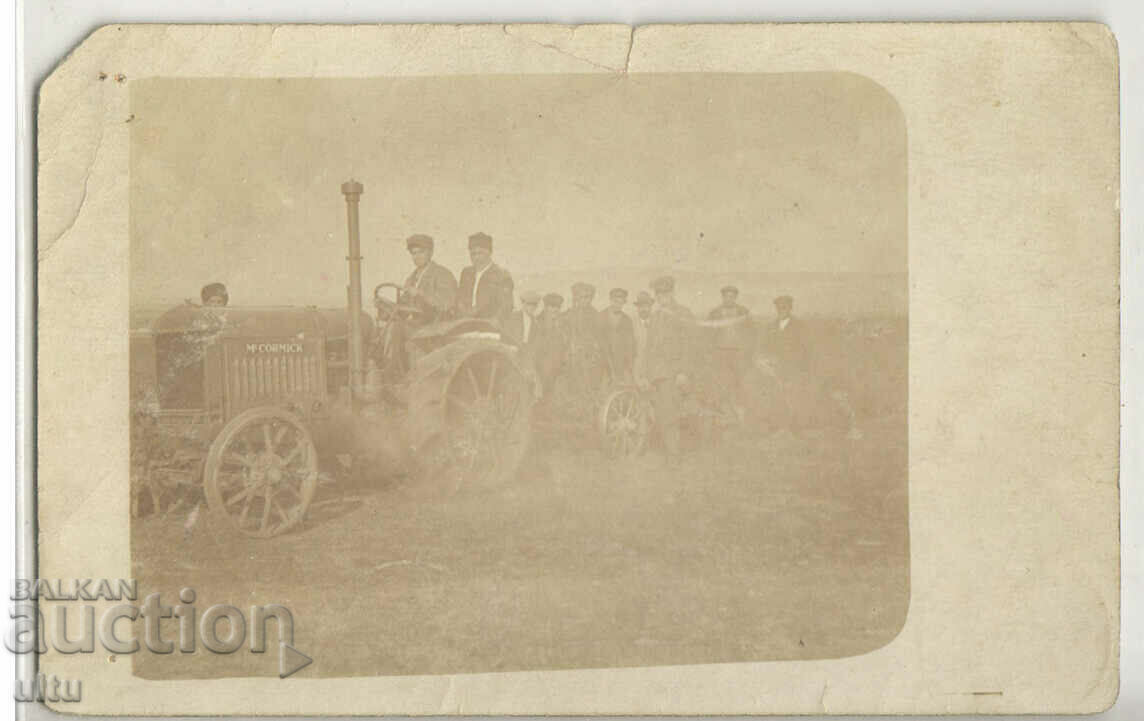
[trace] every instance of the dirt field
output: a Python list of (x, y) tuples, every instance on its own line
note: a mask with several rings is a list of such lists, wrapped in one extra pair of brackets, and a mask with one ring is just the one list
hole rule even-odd
[[(872, 651), (891, 640), (905, 621), (909, 595), (905, 412), (863, 424), (864, 438), (853, 442), (832, 431), (781, 432), (760, 436), (743, 427), (669, 465), (655, 450), (633, 459), (611, 460), (593, 449), (540, 433), (535, 450), (517, 479), (498, 489), (448, 488), (442, 484), (393, 481), (363, 487), (323, 486), (304, 526), (282, 537), (261, 541), (235, 535), (205, 514), (187, 531), (184, 516), (138, 518), (133, 529), (135, 572), (141, 594), (158, 591), (171, 604), (181, 587), (194, 587), (200, 612), (211, 604), (284, 604), (295, 615), (297, 648), (315, 659), (302, 676), (394, 675), (682, 664), (842, 657)], [(241, 651), (224, 657), (203, 651), (192, 654), (135, 654), (136, 673), (152, 679), (277, 674), (277, 654)], [(164, 623), (165, 638), (177, 636), (173, 620)]]

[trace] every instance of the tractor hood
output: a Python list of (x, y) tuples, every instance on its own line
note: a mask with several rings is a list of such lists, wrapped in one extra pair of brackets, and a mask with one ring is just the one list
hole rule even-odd
[[(348, 335), (349, 327), (346, 309), (321, 309), (314, 307), (291, 307), (287, 306), (269, 307), (208, 307), (188, 303), (170, 309), (150, 324), (150, 331), (155, 334), (216, 333), (221, 337), (249, 338), (294, 336), (305, 337), (343, 338)], [(369, 316), (362, 312), (363, 328), (371, 324)]]

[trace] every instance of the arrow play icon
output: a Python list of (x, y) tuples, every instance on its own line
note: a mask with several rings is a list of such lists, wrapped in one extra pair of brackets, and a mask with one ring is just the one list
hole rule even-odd
[(280, 642), (279, 668), (280, 666), (279, 676), (283, 679), (292, 675), (298, 671), (312, 663), (313, 659), (297, 650), (285, 642)]

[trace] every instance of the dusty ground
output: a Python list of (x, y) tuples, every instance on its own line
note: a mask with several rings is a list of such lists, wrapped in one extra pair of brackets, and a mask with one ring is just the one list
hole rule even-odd
[[(453, 673), (841, 657), (868, 652), (890, 642), (905, 620), (909, 593), (905, 419), (903, 415), (866, 423), (864, 439), (853, 442), (827, 431), (754, 437), (742, 429), (669, 465), (657, 452), (620, 461), (542, 434), (519, 478), (496, 490), (463, 488), (455, 494), (441, 484), (394, 481), (363, 487), (323, 486), (304, 526), (278, 539), (254, 540), (233, 534), (203, 513), (188, 534), (184, 516), (138, 519), (133, 530), (135, 573), (142, 594), (159, 591), (169, 604), (184, 585), (197, 590), (199, 612), (214, 603), (287, 605), (295, 615), (297, 648), (316, 659), (301, 675), (322, 676)], [(210, 654), (199, 645), (198, 654), (135, 655), (136, 673), (155, 678), (275, 675), (277, 654)], [(165, 637), (176, 636), (176, 625), (165, 621)]]

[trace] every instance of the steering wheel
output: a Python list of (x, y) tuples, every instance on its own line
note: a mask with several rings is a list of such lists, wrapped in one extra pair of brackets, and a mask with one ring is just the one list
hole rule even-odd
[[(378, 310), (379, 316), (383, 315), (387, 318), (391, 318), (398, 314), (407, 314), (411, 317), (423, 314), (423, 310), (417, 306), (400, 302), (401, 295), (404, 289), (401, 285), (389, 282), (383, 282), (374, 288), (374, 303)], [(386, 289), (393, 289), (395, 293), (392, 301), (384, 297), (381, 292)]]

